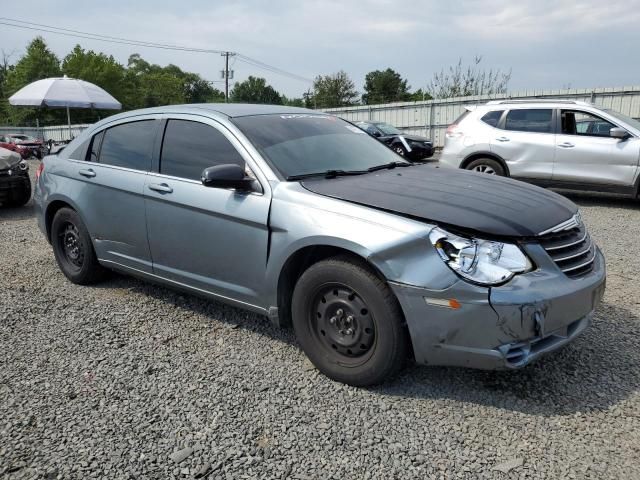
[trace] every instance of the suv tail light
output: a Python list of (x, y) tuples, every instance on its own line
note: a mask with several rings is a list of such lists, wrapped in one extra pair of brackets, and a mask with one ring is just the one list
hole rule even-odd
[(35, 172), (35, 176), (36, 182), (44, 171), (44, 162), (41, 161), (38, 166)]
[(455, 123), (450, 125), (449, 125), (447, 129), (445, 134), (447, 138), (455, 138), (463, 136), (463, 132), (459, 131), (459, 125)]

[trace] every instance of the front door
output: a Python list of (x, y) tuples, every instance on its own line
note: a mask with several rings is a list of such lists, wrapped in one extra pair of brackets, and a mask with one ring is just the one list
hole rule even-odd
[(610, 129), (616, 127), (613, 123), (588, 112), (576, 110), (562, 109), (560, 117), (561, 125), (559, 133), (556, 137), (556, 157), (553, 173), (553, 181), (560, 183), (574, 183), (586, 185), (596, 185), (618, 187), (632, 187), (640, 154), (640, 140), (634, 137), (622, 140), (610, 136)]
[(235, 163), (245, 167), (248, 156), (236, 139), (213, 120), (192, 120), (186, 117), (168, 119), (166, 123), (158, 171), (148, 176), (145, 191), (148, 235), (155, 274), (202, 291), (255, 306), (264, 282), (267, 256), (270, 195), (266, 192), (239, 192), (234, 190), (206, 187), (200, 181), (203, 169), (216, 165)]

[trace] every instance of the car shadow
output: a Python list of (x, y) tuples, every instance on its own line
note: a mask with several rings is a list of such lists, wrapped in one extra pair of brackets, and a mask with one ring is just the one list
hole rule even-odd
[(591, 207), (607, 207), (637, 210), (640, 206), (640, 202), (636, 199), (631, 197), (612, 194), (592, 192), (579, 192), (554, 189), (555, 192), (561, 194), (580, 206)]
[(569, 345), (520, 370), (498, 371), (481, 371), (459, 368), (433, 367), (410, 367), (396, 382), (374, 389), (382, 395), (436, 399), (443, 398), (476, 403), (503, 409), (544, 416), (567, 415), (593, 410), (608, 410), (640, 389), (640, 343), (637, 332), (640, 325), (640, 318), (625, 308), (605, 303), (600, 306), (589, 329)]
[[(395, 379), (381, 386), (370, 388), (370, 392), (393, 402), (395, 397), (399, 399), (425, 399), (470, 402), (507, 410), (542, 416), (567, 415), (593, 410), (608, 410), (640, 389), (640, 343), (637, 332), (640, 325), (640, 318), (625, 308), (605, 303), (599, 307), (592, 326), (571, 344), (522, 369), (513, 371), (484, 371), (460, 368), (418, 366), (412, 363)], [(292, 329), (280, 329), (272, 325), (266, 317), (219, 303), (120, 275), (115, 275), (111, 280), (96, 286), (96, 288), (125, 288), (188, 311), (228, 325), (270, 337), (274, 340), (298, 347)], [(180, 318), (177, 314), (172, 321), (180, 322)]]
[(25, 206), (19, 207), (10, 207), (0, 204), (0, 222), (5, 221), (10, 221), (32, 219), (35, 221), (35, 214), (33, 202), (32, 198)]

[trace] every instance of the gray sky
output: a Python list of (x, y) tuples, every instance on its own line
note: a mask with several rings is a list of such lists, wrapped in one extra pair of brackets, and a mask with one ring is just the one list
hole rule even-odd
[[(640, 84), (640, 64), (637, 53), (640, 37), (640, 0), (573, 1), (557, 0), (454, 0), (446, 1), (342, 0), (238, 0), (234, 1), (116, 0), (97, 2), (74, 0), (22, 0), (0, 14), (65, 28), (148, 41), (235, 51), (308, 78), (345, 69), (361, 93), (364, 76), (368, 71), (392, 67), (407, 79), (414, 90), (424, 86), (436, 71), (457, 62), (458, 58), (471, 62), (475, 55), (482, 55), (484, 66), (513, 71), (509, 89), (620, 86)], [(41, 34), (61, 58), (78, 42), (84, 47), (111, 54), (124, 64), (131, 53), (140, 53), (146, 60), (163, 65), (173, 63), (186, 70), (196, 72), (210, 80), (219, 80), (223, 60), (219, 55), (178, 52), (106, 43), (17, 29), (0, 24), (0, 47), (6, 52), (15, 51), (15, 61), (35, 34)], [(299, 96), (311, 85), (236, 62), (234, 68), (237, 81), (251, 74), (263, 76), (277, 89), (289, 96)]]

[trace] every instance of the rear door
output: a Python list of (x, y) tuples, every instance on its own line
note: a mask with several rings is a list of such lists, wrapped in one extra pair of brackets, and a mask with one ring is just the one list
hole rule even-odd
[(215, 165), (237, 163), (248, 169), (247, 162), (251, 158), (234, 136), (214, 120), (197, 117), (176, 115), (166, 121), (158, 170), (149, 175), (145, 189), (148, 233), (155, 274), (160, 276), (219, 296), (254, 305), (263, 286), (268, 248), (268, 217), (270, 205), (270, 192), (241, 192), (229, 189), (205, 187), (200, 181), (202, 170)]
[(511, 176), (544, 180), (550, 180), (552, 176), (555, 150), (554, 117), (554, 110), (549, 108), (527, 108), (525, 109), (511, 109), (502, 116), (490, 144), (491, 151), (504, 159), (507, 164)]
[(144, 198), (143, 194), (146, 174), (151, 170), (154, 143), (160, 122), (152, 118), (147, 118), (136, 121), (121, 123), (101, 131), (93, 136), (81, 160), (70, 159), (71, 168), (70, 174), (84, 185), (78, 191), (76, 201), (89, 231), (94, 239), (94, 244), (98, 258), (103, 261), (150, 273), (152, 269), (151, 259), (147, 239)]
[(560, 183), (570, 183), (618, 187), (629, 187), (633, 185), (636, 170), (640, 153), (640, 141), (634, 137), (623, 140), (610, 137), (610, 129), (619, 126), (590, 112), (574, 109), (561, 109), (559, 119), (559, 132), (556, 138), (556, 159), (553, 172), (553, 181)]

